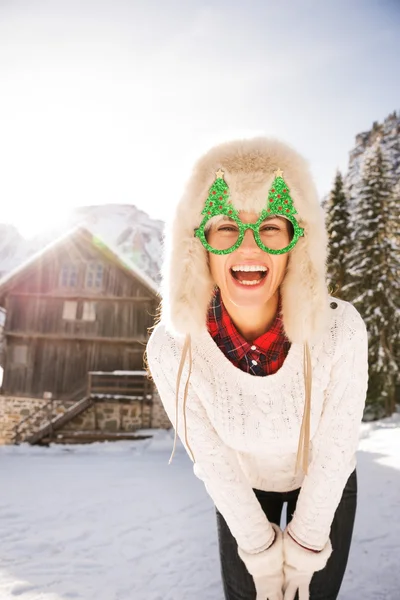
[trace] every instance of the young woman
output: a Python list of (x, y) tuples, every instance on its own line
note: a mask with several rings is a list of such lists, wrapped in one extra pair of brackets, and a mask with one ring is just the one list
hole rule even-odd
[[(356, 507), (356, 452), (367, 387), (367, 334), (362, 318), (350, 303), (328, 297), (325, 279), (326, 239), (323, 214), (305, 162), (295, 151), (278, 141), (261, 138), (227, 143), (213, 148), (198, 161), (166, 234), (166, 252), (163, 276), (161, 321), (153, 331), (147, 347), (148, 365), (166, 410), (188, 452), (194, 463), (194, 473), (202, 480), (216, 507), (222, 576), (226, 600), (336, 600), (348, 560)], [(286, 526), (283, 533), (280, 526), (284, 506)]]

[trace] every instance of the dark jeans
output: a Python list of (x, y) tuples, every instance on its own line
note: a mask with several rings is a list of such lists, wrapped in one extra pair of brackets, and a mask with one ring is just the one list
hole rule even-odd
[[(355, 470), (348, 479), (332, 523), (330, 535), (332, 546), (334, 550), (324, 569), (315, 573), (312, 579), (310, 587), (310, 600), (337, 600), (347, 564), (350, 548), (356, 511), (357, 497), (357, 476)], [(217, 522), (220, 558), (225, 600), (255, 600), (256, 594), (253, 578), (248, 572), (237, 551), (237, 544), (221, 514), (217, 511)], [(287, 502), (286, 522), (289, 523), (295, 510), (300, 489), (284, 493), (268, 492), (254, 490), (258, 500), (269, 521), (280, 525), (283, 506)]]

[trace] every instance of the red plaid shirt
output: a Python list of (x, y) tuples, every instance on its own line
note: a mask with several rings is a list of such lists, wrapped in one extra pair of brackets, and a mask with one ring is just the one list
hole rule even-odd
[(219, 289), (213, 297), (209, 310), (207, 327), (212, 338), (225, 355), (235, 366), (248, 373), (259, 376), (265, 376), (275, 373), (283, 364), (291, 345), (284, 332), (281, 314), (281, 305), (279, 301), (277, 315), (269, 330), (259, 337), (252, 343), (247, 342), (236, 329), (222, 301)]

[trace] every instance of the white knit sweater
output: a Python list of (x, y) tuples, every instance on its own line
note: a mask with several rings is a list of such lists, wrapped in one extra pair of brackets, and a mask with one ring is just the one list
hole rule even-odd
[[(209, 494), (224, 517), (240, 548), (246, 553), (255, 554), (264, 551), (273, 540), (273, 531), (252, 489), (281, 492), (301, 488), (290, 530), (294, 538), (306, 547), (321, 550), (327, 542), (332, 521), (346, 482), (356, 463), (355, 455), (367, 389), (367, 332), (361, 316), (351, 304), (332, 298), (330, 330), (322, 341), (310, 347), (312, 360), (311, 433), (309, 475), (295, 474), (296, 456), (304, 405), (303, 346), (293, 343), (281, 368), (274, 374), (264, 377), (251, 375), (234, 366), (219, 349), (207, 331), (192, 340), (193, 366), (186, 408), (188, 440), (195, 458), (194, 472), (204, 483)], [(175, 394), (177, 374), (183, 341), (170, 335), (161, 322), (153, 331), (147, 347), (149, 366), (168, 416), (175, 426)], [(184, 443), (182, 400), (188, 370), (187, 359), (180, 387), (178, 435)]]

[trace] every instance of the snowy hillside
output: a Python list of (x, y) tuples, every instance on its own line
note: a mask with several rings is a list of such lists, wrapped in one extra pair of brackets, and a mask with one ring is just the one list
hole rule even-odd
[(362, 174), (362, 169), (365, 159), (371, 149), (378, 140), (384, 153), (388, 159), (391, 167), (391, 174), (393, 183), (400, 181), (400, 115), (395, 112), (386, 118), (382, 124), (374, 123), (371, 130), (361, 133), (356, 136), (356, 140), (355, 147), (350, 151), (349, 166), (348, 171), (344, 179), (346, 189), (352, 202), (357, 202), (358, 196), (360, 189)]
[[(214, 510), (201, 482), (193, 475), (191, 462), (180, 444), (171, 467), (167, 465), (172, 445), (172, 431), (151, 431), (156, 437), (140, 442), (123, 442), (77, 446), (30, 447), (26, 445), (0, 447), (0, 539), (0, 600), (109, 600), (222, 600)], [(359, 502), (353, 541), (348, 567), (339, 600), (398, 600), (400, 585), (398, 562), (400, 550), (400, 522), (397, 517), (400, 492), (400, 413), (391, 418), (362, 426), (358, 463)]]
[(12, 225), (0, 225), (0, 276), (17, 266), (23, 260), (32, 253), (51, 241), (58, 235), (79, 223), (89, 225), (92, 231), (119, 249), (121, 253), (129, 258), (157, 283), (159, 279), (159, 271), (161, 263), (163, 222), (152, 219), (144, 212), (131, 205), (109, 204), (111, 205), (91, 206), (81, 207), (73, 209), (69, 218), (59, 230), (26, 241)]
[(14, 226), (10, 225), (0, 224), (0, 277), (4, 274), (11, 268), (12, 268), (21, 262), (25, 256), (25, 247), (24, 249), (25, 240)]
[(164, 225), (162, 221), (152, 219), (144, 212), (131, 205), (106, 205), (104, 206), (91, 206), (75, 209), (73, 216), (73, 224), (80, 222), (88, 223), (92, 231), (97, 233), (107, 241), (108, 240), (151, 277), (154, 281), (158, 281), (162, 257), (162, 234)]

